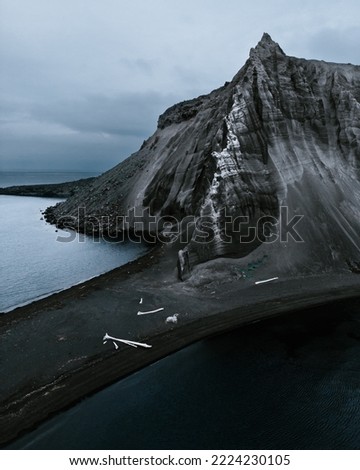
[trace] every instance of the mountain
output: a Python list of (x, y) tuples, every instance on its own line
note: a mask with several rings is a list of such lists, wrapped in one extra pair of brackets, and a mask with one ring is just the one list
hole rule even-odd
[(253, 253), (259, 258), (267, 257), (274, 272), (286, 273), (290, 275), (348, 269), (359, 271), (360, 264), (360, 67), (349, 64), (339, 64), (288, 57), (266, 32), (255, 48), (251, 49), (248, 60), (231, 81), (209, 94), (174, 105), (160, 116), (156, 132), (144, 142), (139, 151), (90, 183), (65, 202), (48, 211), (47, 218), (61, 226), (71, 226), (81, 231), (105, 233), (112, 236), (122, 231), (132, 234), (140, 234), (151, 243), (154, 233), (177, 249), (180, 278), (187, 277), (194, 265), (221, 257), (243, 257)]

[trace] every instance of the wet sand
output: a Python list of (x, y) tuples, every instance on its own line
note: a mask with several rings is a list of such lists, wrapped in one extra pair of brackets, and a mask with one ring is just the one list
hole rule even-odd
[[(0, 384), (0, 443), (4, 445), (55, 413), (72, 405), (84, 397), (149, 364), (204, 337), (221, 333), (242, 325), (280, 314), (323, 304), (338, 299), (358, 297), (360, 292), (360, 275), (345, 273), (280, 280), (255, 286), (253, 279), (226, 279), (221, 283), (196, 287), (188, 282), (177, 282), (173, 253), (163, 247), (154, 250), (140, 259), (77, 286), (15, 310), (0, 317), (0, 369), (3, 379)], [(117, 351), (109, 340), (104, 346), (102, 339), (105, 333), (121, 338), (152, 344), (152, 349), (134, 348), (121, 344)], [(138, 310), (146, 311), (164, 307), (163, 311), (153, 314), (137, 316)], [(166, 317), (178, 314), (178, 324), (165, 323)]]

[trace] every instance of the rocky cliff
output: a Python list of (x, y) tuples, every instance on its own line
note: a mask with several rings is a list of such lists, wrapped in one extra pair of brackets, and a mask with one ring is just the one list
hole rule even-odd
[[(151, 241), (154, 233), (172, 241), (179, 251), (180, 274), (184, 275), (191, 267), (201, 262), (224, 256), (242, 257), (252, 252), (264, 253), (271, 258), (274, 271), (293, 273), (319, 271), (349, 267), (355, 271), (359, 265), (360, 250), (360, 67), (290, 57), (265, 33), (257, 46), (250, 51), (249, 59), (232, 80), (210, 94), (172, 106), (159, 118), (157, 131), (142, 146), (140, 150), (114, 168), (97, 178), (77, 194), (48, 212), (49, 219), (60, 225), (69, 224), (84, 232), (93, 230), (112, 234), (123, 230), (142, 234)], [(131, 214), (126, 220), (119, 217)], [(79, 216), (79, 207), (85, 207)]]

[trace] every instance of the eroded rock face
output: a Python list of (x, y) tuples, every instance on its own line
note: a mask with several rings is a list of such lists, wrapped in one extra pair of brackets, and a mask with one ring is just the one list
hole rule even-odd
[[(172, 106), (159, 118), (157, 130), (135, 154), (95, 180), (88, 188), (54, 209), (53, 216), (59, 222), (62, 216), (73, 216), (77, 222), (79, 206), (86, 206), (86, 215), (102, 219), (100, 229), (111, 233), (117, 230), (141, 230), (145, 233), (153, 232), (155, 225), (149, 217), (141, 216), (142, 227), (134, 218), (116, 223), (116, 217), (126, 215), (132, 208), (138, 216), (147, 211), (158, 220), (163, 217), (175, 225), (175, 220), (193, 220), (187, 227), (188, 235), (183, 244), (192, 265), (218, 256), (244, 256), (267, 241), (278, 269), (301, 270), (303, 266), (315, 265), (325, 269), (343, 265), (360, 257), (360, 67), (287, 57), (269, 35), (265, 34), (250, 54), (249, 59), (231, 82), (207, 95)], [(280, 226), (286, 225), (286, 220), (274, 226), (274, 219), (284, 218), (282, 207), (287, 207), (286, 217), (303, 216), (297, 228), (303, 242), (279, 236)], [(251, 227), (256, 227), (256, 237), (243, 238)], [(79, 229), (87, 230), (82, 219)]]

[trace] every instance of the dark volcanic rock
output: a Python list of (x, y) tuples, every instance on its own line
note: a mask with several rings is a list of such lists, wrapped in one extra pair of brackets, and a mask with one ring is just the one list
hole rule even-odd
[[(140, 150), (114, 168), (97, 178), (84, 189), (52, 211), (53, 220), (58, 222), (69, 215), (78, 229), (86, 231), (86, 217), (92, 217), (92, 228), (98, 220), (98, 229), (112, 233), (122, 229), (150, 234), (156, 231), (156, 223), (167, 220), (171, 227), (165, 228), (170, 239), (178, 230), (175, 220), (182, 221), (181, 230), (188, 233), (182, 244), (191, 265), (221, 256), (243, 256), (260, 247), (270, 255), (274, 269), (280, 272), (308, 272), (345, 267), (359, 261), (360, 205), (360, 67), (287, 57), (269, 35), (265, 34), (258, 45), (250, 51), (249, 59), (231, 82), (207, 95), (172, 106), (159, 119), (157, 132), (143, 144)], [(293, 216), (304, 217), (295, 225), (299, 236), (287, 229)], [(138, 216), (119, 221), (117, 217), (126, 215), (131, 211)], [(79, 206), (86, 206), (86, 214), (79, 215)], [(244, 237), (252, 228), (257, 237)], [(149, 214), (155, 216), (157, 222), (152, 224)]]

